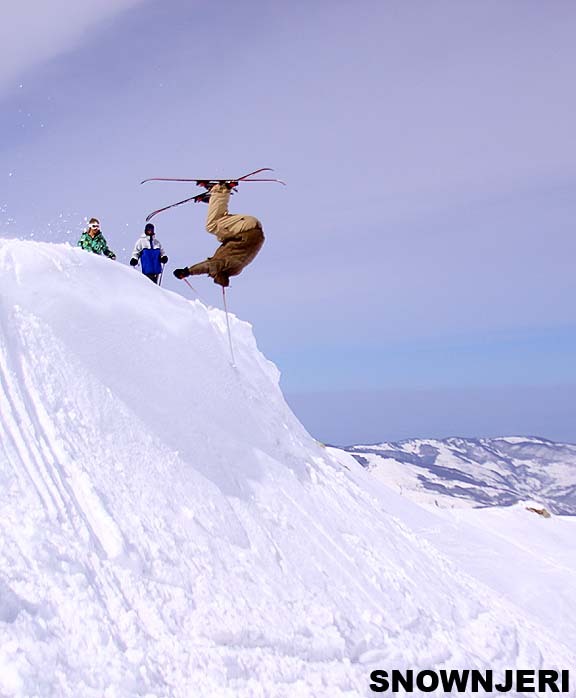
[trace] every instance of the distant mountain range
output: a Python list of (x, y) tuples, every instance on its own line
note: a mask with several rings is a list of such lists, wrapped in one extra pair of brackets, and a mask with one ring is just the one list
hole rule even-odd
[(449, 438), (440, 440), (428, 439), (353, 446), (344, 449), (389, 485), (421, 502), (427, 500), (440, 507), (467, 507), (508, 506), (524, 500), (537, 501), (555, 514), (576, 515), (576, 445), (559, 443), (533, 437), (505, 437), (486, 439)]

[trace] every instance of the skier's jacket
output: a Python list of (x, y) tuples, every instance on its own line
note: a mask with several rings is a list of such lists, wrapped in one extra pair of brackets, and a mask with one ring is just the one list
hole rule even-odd
[(100, 231), (93, 237), (86, 231), (84, 231), (76, 246), (83, 248), (81, 249), (87, 250), (99, 255), (104, 255), (115, 260), (116, 254), (111, 250), (110, 250), (104, 237)]
[(159, 240), (156, 239), (154, 235), (146, 235), (145, 233), (137, 240), (131, 257), (139, 260), (141, 265), (142, 273), (147, 274), (160, 274), (162, 271), (161, 258), (165, 256), (164, 250)]

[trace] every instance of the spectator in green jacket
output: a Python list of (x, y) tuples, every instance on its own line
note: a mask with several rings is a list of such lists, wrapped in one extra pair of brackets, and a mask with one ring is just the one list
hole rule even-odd
[(100, 222), (95, 218), (91, 218), (88, 227), (83, 233), (78, 243), (78, 246), (85, 250), (91, 251), (96, 254), (102, 255), (102, 254), (111, 259), (116, 259), (115, 253), (111, 250), (109, 248), (105, 239), (100, 230)]

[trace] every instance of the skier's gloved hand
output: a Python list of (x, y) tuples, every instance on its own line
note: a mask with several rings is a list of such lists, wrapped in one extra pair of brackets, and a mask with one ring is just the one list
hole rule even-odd
[(166, 264), (168, 262), (168, 258), (165, 254), (164, 256), (162, 256), (160, 260), (162, 264)]
[(112, 260), (116, 260), (116, 255), (113, 253), (108, 257)]
[(181, 269), (176, 269), (173, 271), (173, 275), (178, 279), (182, 279), (191, 275), (190, 274), (189, 268), (186, 267)]
[(138, 262), (138, 259), (134, 258), (131, 258), (129, 263), (130, 263), (131, 266), (137, 266)]

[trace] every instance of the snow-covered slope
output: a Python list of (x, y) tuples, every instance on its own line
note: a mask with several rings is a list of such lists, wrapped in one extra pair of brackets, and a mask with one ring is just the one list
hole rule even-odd
[(372, 469), (376, 475), (416, 501), (431, 501), (440, 506), (452, 507), (510, 505), (523, 500), (536, 500), (556, 514), (576, 515), (576, 445), (554, 443), (544, 439), (529, 437), (507, 437), (490, 439), (472, 439), (452, 438), (441, 440), (410, 440), (401, 442), (351, 447), (346, 450), (354, 455), (360, 463)]
[(231, 317), (237, 368), (231, 366), (223, 313), (159, 288), (131, 269), (67, 246), (3, 240), (0, 245), (0, 696), (255, 698), (369, 696), (369, 672), (381, 668), (570, 668), (576, 664), (576, 630), (568, 609), (576, 609), (574, 574), (574, 519), (558, 517), (546, 520), (518, 509), (496, 510), (494, 518), (478, 519), (485, 511), (459, 512), (461, 519), (420, 507), (386, 486), (345, 452), (323, 448), (310, 437), (289, 410), (279, 390), (277, 369), (258, 352), (250, 326)]

